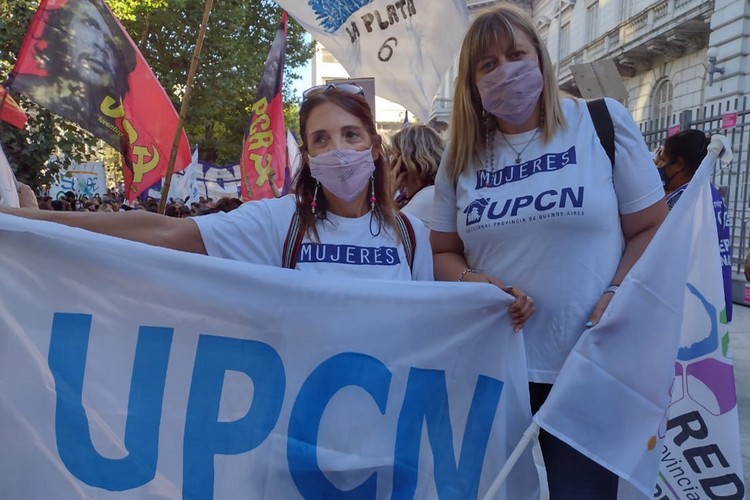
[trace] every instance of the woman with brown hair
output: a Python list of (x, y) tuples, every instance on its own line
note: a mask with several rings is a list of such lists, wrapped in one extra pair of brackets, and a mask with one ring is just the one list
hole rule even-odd
[(359, 86), (348, 84), (334, 84), (314, 88), (305, 92), (300, 114), (302, 164), (296, 179), (295, 194), (246, 203), (234, 211), (190, 218), (173, 218), (141, 211), (123, 213), (65, 214), (28, 210), (0, 209), (7, 213), (57, 222), (123, 238), (171, 248), (260, 264), (293, 268), (327, 277), (333, 274), (379, 279), (432, 280), (432, 260), (426, 229), (416, 220), (399, 214), (394, 205), (389, 184), (389, 172), (371, 111)]

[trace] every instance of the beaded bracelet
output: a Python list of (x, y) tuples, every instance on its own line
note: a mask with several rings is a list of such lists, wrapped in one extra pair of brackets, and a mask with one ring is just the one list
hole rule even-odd
[(476, 272), (472, 269), (467, 267), (460, 275), (457, 280), (458, 282), (462, 282), (462, 280), (467, 273), (471, 273)]

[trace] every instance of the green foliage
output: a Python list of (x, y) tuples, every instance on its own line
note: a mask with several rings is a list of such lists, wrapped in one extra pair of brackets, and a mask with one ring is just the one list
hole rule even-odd
[[(195, 80), (186, 123), (186, 130), (191, 143), (199, 144), (199, 153), (202, 159), (220, 164), (236, 162), (240, 156), (242, 141), (270, 45), (275, 37), (282, 11), (274, 2), (266, 0), (222, 0), (214, 2)], [(132, 22), (126, 22), (127, 27), (162, 84), (178, 108), (184, 88), (205, 4), (203, 0), (169, 1), (169, 8), (154, 9)], [(304, 41), (302, 28), (290, 18), (287, 43), (286, 74), (291, 75), (293, 70), (304, 64), (312, 56), (312, 47)], [(296, 105), (292, 98), (291, 79), (288, 75), (284, 91), (287, 105)]]
[[(198, 143), (201, 159), (221, 164), (236, 162), (240, 154), (245, 130), (267, 54), (276, 33), (282, 10), (271, 0), (215, 0), (202, 50), (185, 126), (191, 145)], [(178, 111), (205, 5), (205, 0), (106, 0), (138, 46)], [(101, 141), (11, 91), (12, 95), (29, 115), (29, 123), (23, 132), (0, 123), (0, 140), (19, 179), (35, 186), (46, 184), (60, 165), (55, 163), (44, 166), (52, 153), (82, 162), (93, 158), (112, 157), (102, 152)], [(5, 80), (13, 66), (19, 49), (38, 4), (38, 0), (0, 0), (0, 81)], [(312, 47), (304, 41), (302, 28), (289, 17), (284, 93), (288, 126), (297, 132), (296, 109), (291, 87), (294, 69), (303, 65), (312, 55)]]

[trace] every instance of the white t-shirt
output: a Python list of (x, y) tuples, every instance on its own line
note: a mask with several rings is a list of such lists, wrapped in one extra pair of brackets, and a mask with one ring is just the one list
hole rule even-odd
[(519, 152), (526, 145), (521, 164), (515, 165), (516, 154), (498, 132), (495, 138), (495, 172), (473, 165), (464, 172), (455, 187), (446, 174), (444, 160), (438, 172), (431, 224), (431, 230), (458, 233), (463, 242), (468, 267), (517, 285), (535, 299), (535, 311), (524, 327), (529, 377), (532, 382), (553, 383), (564, 361), (583, 331), (594, 306), (610, 283), (622, 256), (625, 245), (618, 215), (635, 213), (663, 199), (662, 185), (641, 134), (627, 109), (614, 100), (606, 100), (615, 128), (615, 164), (614, 169), (598, 137), (584, 100), (562, 99), (562, 106), (568, 125), (547, 144), (533, 131), (505, 137)]
[(415, 217), (422, 221), (425, 226), (429, 227), (431, 213), (434, 194), (434, 184), (423, 188), (416, 193), (411, 199), (401, 210), (404, 213)]
[[(433, 280), (432, 258), (427, 231), (419, 221), (410, 217), (415, 232), (416, 248), (411, 271), (403, 247), (398, 242), (398, 238), (386, 227), (382, 228), (379, 235), (373, 237), (370, 231), (370, 213), (358, 218), (347, 218), (328, 213), (327, 220), (319, 221), (317, 226), (320, 243), (312, 241), (305, 235), (297, 259), (297, 269), (307, 273), (315, 273), (324, 276), (335, 274), (364, 278), (407, 280)], [(281, 267), (283, 246), (296, 205), (294, 195), (288, 195), (277, 199), (267, 199), (245, 203), (237, 209), (227, 213), (218, 213), (193, 218), (198, 227), (209, 255), (260, 264)], [(372, 220), (373, 231), (377, 232), (377, 220)]]

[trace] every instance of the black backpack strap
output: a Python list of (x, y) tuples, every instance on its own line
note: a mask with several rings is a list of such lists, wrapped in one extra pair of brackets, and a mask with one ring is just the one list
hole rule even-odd
[(414, 257), (416, 249), (416, 238), (413, 226), (407, 216), (406, 216), (401, 212), (397, 212), (396, 216), (396, 220), (405, 252), (410, 269), (413, 268)]
[(295, 269), (297, 258), (304, 234), (301, 230), (299, 213), (296, 209), (290, 222), (289, 228), (284, 243), (282, 253), (282, 268)]
[(610, 160), (612, 167), (615, 165), (615, 136), (614, 127), (611, 116), (608, 110), (605, 100), (602, 98), (587, 101), (587, 106), (601, 144)]

